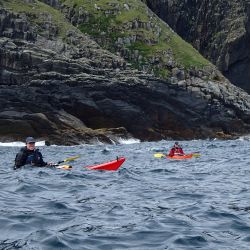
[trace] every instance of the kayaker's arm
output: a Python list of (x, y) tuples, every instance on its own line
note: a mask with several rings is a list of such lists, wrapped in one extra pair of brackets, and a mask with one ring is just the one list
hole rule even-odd
[(172, 157), (174, 154), (174, 149), (172, 148), (169, 153), (168, 156)]
[(23, 150), (22, 150), (16, 155), (14, 169), (17, 169), (23, 166), (24, 164), (25, 166), (25, 161), (27, 156)]
[(41, 167), (45, 167), (46, 166), (51, 165), (51, 163), (44, 162), (42, 154), (39, 152), (38, 151), (39, 159), (39, 164)]

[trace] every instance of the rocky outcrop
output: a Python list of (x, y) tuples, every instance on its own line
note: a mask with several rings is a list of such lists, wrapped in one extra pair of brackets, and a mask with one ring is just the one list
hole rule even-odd
[[(160, 79), (151, 74), (133, 69), (123, 58), (103, 49), (88, 37), (69, 24), (66, 30), (61, 30), (48, 11), (44, 14), (39, 6), (39, 12), (31, 14), (16, 13), (6, 8), (0, 10), (0, 140), (19, 140), (29, 135), (58, 144), (95, 143), (99, 141), (110, 143), (120, 137), (128, 138), (132, 136), (145, 140), (156, 140), (166, 138), (184, 139), (218, 137), (231, 137), (250, 132), (250, 98), (246, 93), (230, 84), (215, 68), (211, 67), (201, 69), (178, 67), (178, 62), (172, 68), (171, 75), (165, 80)], [(58, 10), (56, 18), (61, 18)]]
[[(42, 1), (60, 10), (68, 20), (72, 24), (84, 33), (88, 34), (89, 36), (104, 48), (114, 52), (118, 55), (121, 56), (135, 68), (148, 73), (152, 73), (160, 78), (165, 79), (175, 73), (177, 67), (183, 71), (188, 68), (194, 70), (206, 67), (206, 72), (209, 77), (208, 71), (212, 72), (216, 71), (213, 65), (206, 60), (191, 46), (178, 37), (167, 24), (163, 22), (139, 0), (133, 2), (133, 4), (123, 0), (111, 3), (94, 1), (95, 2), (77, 1), (64, 1), (58, 0), (54, 1), (46, 0)], [(211, 79), (215, 75), (211, 72)]]
[(214, 1), (210, 0), (194, 1), (187, 1), (157, 0), (151, 1), (147, 1), (148, 6), (164, 20), (180, 35), (200, 51), (203, 55), (214, 63), (232, 83), (244, 89), (250, 93), (250, 75), (249, 71), (250, 63), (250, 49), (249, 45), (250, 35), (249, 20), (250, 14), (248, 1), (240, 1), (232, 0), (228, 1), (220, 0)]

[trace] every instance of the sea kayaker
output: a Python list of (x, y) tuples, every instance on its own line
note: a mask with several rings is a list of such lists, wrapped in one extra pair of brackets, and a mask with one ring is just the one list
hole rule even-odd
[(14, 169), (17, 169), (27, 164), (32, 165), (38, 167), (42, 167), (48, 165), (55, 165), (52, 163), (48, 163), (43, 161), (43, 155), (38, 151), (40, 150), (35, 148), (35, 139), (32, 137), (27, 137), (26, 140), (26, 146), (20, 149), (19, 153), (16, 155)]
[(180, 143), (176, 142), (175, 143), (172, 149), (170, 150), (169, 155), (171, 157), (175, 155), (184, 155), (184, 151), (183, 150), (179, 144)]

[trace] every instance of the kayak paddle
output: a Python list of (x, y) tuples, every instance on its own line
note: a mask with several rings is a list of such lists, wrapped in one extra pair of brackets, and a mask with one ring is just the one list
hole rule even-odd
[(153, 157), (157, 158), (166, 157), (168, 155), (161, 153), (157, 153), (153, 155), (155, 156)]
[(60, 166), (55, 166), (55, 168), (60, 169), (66, 169), (67, 170), (72, 169), (72, 166), (68, 165), (58, 165)]
[(64, 163), (65, 162), (74, 161), (76, 159), (80, 158), (80, 155), (77, 156), (68, 158), (65, 159), (65, 160), (57, 162), (57, 164)]
[[(161, 153), (156, 153), (155, 152), (154, 157), (157, 158), (167, 157), (168, 155)], [(192, 157), (199, 157), (202, 155), (198, 153), (194, 153), (193, 152)]]
[(195, 157), (200, 157), (202, 155), (198, 153), (193, 153), (192, 156)]
[(81, 156), (79, 154), (78, 156), (67, 158), (66, 159), (62, 161), (59, 161), (55, 164), (50, 165), (58, 169), (72, 169), (72, 166), (70, 165), (58, 165), (61, 163), (72, 161), (73, 161)]

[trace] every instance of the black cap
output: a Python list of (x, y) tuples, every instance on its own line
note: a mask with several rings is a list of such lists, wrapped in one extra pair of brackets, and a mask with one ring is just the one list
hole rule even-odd
[(26, 144), (31, 143), (35, 143), (35, 139), (32, 137), (27, 137), (26, 140)]

